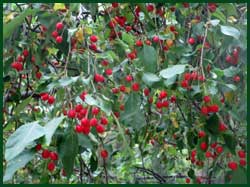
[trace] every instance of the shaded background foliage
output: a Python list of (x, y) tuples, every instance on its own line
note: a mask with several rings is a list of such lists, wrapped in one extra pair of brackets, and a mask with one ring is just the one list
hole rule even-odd
[[(246, 168), (239, 154), (240, 150), (246, 151), (246, 90), (247, 13), (246, 4), (226, 3), (156, 3), (152, 4), (122, 3), (103, 4), (99, 3), (44, 4), (8, 3), (3, 5), (4, 14), (3, 37), (4, 46), (3, 53), (3, 78), (4, 84), (3, 105), (3, 122), (4, 158), (3, 165), (5, 169), (4, 182), (9, 183), (190, 183), (246, 183)], [(107, 117), (108, 121), (104, 133), (99, 133), (97, 127), (91, 129), (90, 133), (78, 133), (74, 130), (82, 117), (72, 119), (68, 118), (70, 109), (75, 108), (80, 103), (87, 111), (86, 117), (92, 118), (94, 108), (98, 107), (100, 111), (96, 118)], [(44, 158), (38, 145), (58, 155), (59, 159), (52, 161)], [(63, 42), (57, 43), (57, 37), (52, 36), (58, 22), (63, 22), (63, 29), (58, 31)], [(238, 163), (237, 169), (232, 170), (227, 164), (232, 161)], [(50, 101), (44, 102), (41, 93), (49, 93)], [(57, 165), (52, 172), (47, 171), (50, 163)], [(16, 61), (22, 62), (22, 68), (17, 71)], [(100, 152), (104, 149), (109, 153), (106, 159)], [(97, 36), (98, 42), (89, 41), (92, 35)], [(206, 101), (203, 96), (209, 96), (211, 101)], [(161, 96), (163, 90), (167, 93), (167, 97)], [(201, 130), (206, 135), (199, 138)], [(211, 104), (216, 109), (208, 109)], [(223, 149), (222, 153), (218, 150), (218, 146)], [(207, 147), (202, 148), (203, 142)]]

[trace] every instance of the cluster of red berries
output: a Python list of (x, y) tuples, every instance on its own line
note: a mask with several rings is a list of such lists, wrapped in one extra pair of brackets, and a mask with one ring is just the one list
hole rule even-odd
[(210, 96), (204, 96), (203, 100), (205, 104), (205, 105), (201, 107), (201, 113), (204, 115), (208, 115), (208, 113), (217, 113), (219, 110), (219, 106), (216, 104), (209, 104), (211, 103), (211, 99)]
[(81, 104), (77, 104), (74, 109), (70, 109), (65, 115), (67, 114), (68, 118), (75, 119), (73, 118), (77, 118), (79, 121), (79, 122), (75, 127), (75, 131), (78, 133), (82, 133), (86, 135), (88, 135), (90, 132), (92, 127), (96, 127), (95, 128), (98, 134), (99, 132), (100, 134), (105, 132), (105, 128), (104, 126), (108, 125), (108, 120), (105, 116), (101, 116), (99, 120), (96, 118), (98, 115), (100, 111), (101, 110), (97, 107), (93, 107), (91, 112), (92, 116), (92, 118), (90, 119), (88, 119), (88, 112), (87, 108), (84, 108)]
[(235, 48), (232, 52), (231, 56), (229, 53), (226, 57), (225, 60), (225, 61), (230, 64), (236, 65), (238, 63), (239, 57), (239, 48)]
[(167, 99), (167, 95), (168, 95), (166, 91), (164, 90), (160, 91), (160, 92), (158, 96), (158, 100), (156, 102), (156, 108), (160, 109), (164, 108), (168, 108), (169, 104), (168, 100)]
[(49, 93), (41, 93), (40, 96), (42, 101), (47, 101), (48, 103), (48, 104), (52, 105), (55, 101), (55, 97), (52, 95), (47, 94)]
[(56, 30), (54, 30), (51, 34), (51, 35), (56, 41), (56, 43), (60, 43), (58, 44), (62, 43), (63, 39), (62, 36), (59, 35), (59, 31), (61, 31), (63, 29), (64, 25), (62, 22), (58, 22), (56, 25)]
[(50, 160), (47, 165), (47, 169), (51, 172), (54, 171), (55, 167), (56, 167), (55, 163), (58, 159), (58, 154), (56, 152), (50, 151), (47, 149), (43, 149), (41, 144), (37, 144), (36, 146), (36, 150), (38, 153), (41, 149), (42, 150), (41, 155), (43, 159), (50, 159)]
[[(247, 163), (246, 162), (245, 157), (246, 159), (246, 154), (244, 150), (239, 150), (238, 153), (238, 157), (240, 158), (239, 163), (241, 166), (245, 167)], [(237, 162), (233, 161), (229, 161), (231, 162), (228, 162), (228, 167), (232, 170), (237, 170), (238, 166)]]
[[(140, 90), (140, 84), (137, 82), (133, 82), (132, 84), (133, 79), (134, 80), (132, 75), (127, 75), (125, 78), (126, 83), (131, 85), (131, 89), (135, 92), (141, 91)], [(122, 84), (122, 85), (119, 86), (119, 88), (115, 87), (117, 88), (112, 88), (112, 93), (114, 94), (118, 94), (120, 92), (126, 93), (127, 92), (127, 88), (126, 86)]]
[(199, 80), (200, 81), (205, 81), (205, 77), (203, 75), (199, 75), (196, 71), (191, 72), (193, 73), (185, 73), (183, 77), (183, 79), (180, 84), (181, 84), (181, 87), (187, 89), (191, 89), (190, 82), (191, 81)]
[(18, 71), (18, 72), (23, 70), (23, 65), (25, 61), (29, 55), (29, 51), (26, 49), (24, 49), (22, 53), (23, 54), (18, 56), (16, 61), (14, 61), (11, 65), (11, 67), (17, 71)]

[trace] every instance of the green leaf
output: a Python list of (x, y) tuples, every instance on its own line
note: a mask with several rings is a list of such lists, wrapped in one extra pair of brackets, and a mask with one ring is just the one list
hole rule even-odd
[(6, 161), (9, 161), (21, 153), (26, 147), (27, 146), (35, 140), (43, 136), (44, 134), (44, 128), (37, 123), (39, 122), (34, 122), (23, 125), (16, 130), (8, 139), (6, 144), (5, 157)]
[(29, 97), (27, 98), (26, 99), (21, 102), (23, 103), (18, 104), (18, 105), (15, 109), (14, 111), (17, 116), (22, 110), (23, 112), (23, 110), (30, 102), (32, 98), (33, 97)]
[(235, 150), (237, 143), (236, 139), (233, 135), (229, 134), (223, 134), (223, 137), (225, 141), (225, 143), (228, 148), (232, 154), (236, 154), (235, 151)]
[(205, 128), (212, 134), (219, 134), (219, 119), (217, 115), (215, 114), (214, 114), (206, 120)]
[(232, 182), (230, 183), (235, 184), (247, 184), (247, 174), (244, 168), (240, 167), (238, 169), (232, 172)]
[(131, 126), (136, 129), (138, 130), (147, 124), (146, 123), (145, 117), (143, 113), (140, 109), (140, 105), (141, 101), (140, 95), (139, 95), (135, 93), (131, 93), (128, 98), (126, 102), (125, 103), (125, 111), (122, 113), (121, 117), (121, 121), (125, 124)]
[(188, 174), (189, 177), (193, 179), (195, 179), (195, 173), (193, 169), (190, 169), (187, 174)]
[(237, 87), (235, 85), (231, 84), (225, 84), (226, 87), (234, 91), (238, 90), (237, 89)]
[(76, 158), (78, 151), (78, 138), (76, 133), (71, 129), (72, 130), (68, 130), (65, 134), (65, 137), (61, 144), (60, 143), (59, 150), (59, 154), (62, 160), (63, 166), (64, 169), (68, 178), (70, 177), (73, 172), (75, 158)]
[(26, 16), (31, 15), (33, 15), (39, 10), (35, 9), (30, 9), (30, 8), (25, 10), (16, 17), (11, 21), (8, 23), (4, 23), (3, 26), (3, 40), (4, 40), (10, 37), (16, 29), (16, 28), (20, 26), (24, 20)]
[(160, 81), (161, 79), (156, 75), (152, 73), (144, 73), (142, 77), (142, 80), (149, 86), (151, 86), (155, 83)]
[(228, 68), (223, 70), (225, 78), (226, 77), (232, 77), (238, 73), (239, 73), (239, 69), (235, 67), (232, 66)]
[(223, 22), (224, 23), (226, 23), (226, 18), (224, 14), (218, 9), (216, 11), (212, 13), (212, 17), (213, 16), (217, 18)]
[(91, 142), (89, 137), (85, 135), (82, 134), (78, 134), (78, 144), (79, 146), (91, 149), (93, 149), (93, 147), (92, 142)]
[(212, 19), (214, 20), (210, 20), (210, 22), (212, 25), (213, 26), (217, 26), (219, 24), (220, 20), (216, 19)]
[(240, 35), (240, 31), (237, 29), (233, 27), (229, 26), (225, 26), (221, 25), (221, 32), (225, 35), (231, 36), (235, 38), (235, 39), (239, 39)]
[(156, 51), (152, 46), (144, 45), (142, 49), (139, 53), (138, 56), (141, 62), (143, 63), (144, 67), (144, 71), (147, 72), (155, 73), (157, 68), (157, 56)]
[(94, 105), (98, 106), (99, 105), (97, 100), (92, 97), (92, 96), (88, 94), (88, 95), (85, 96), (85, 102), (89, 105)]
[(96, 170), (98, 166), (98, 160), (95, 154), (93, 152), (92, 155), (90, 159), (90, 169), (92, 172), (96, 171)]
[(234, 3), (221, 3), (220, 6), (222, 8), (226, 11), (227, 16), (238, 16), (238, 14), (236, 8), (233, 4)]
[(133, 35), (125, 32), (123, 32), (122, 35), (122, 40), (131, 46), (135, 45), (134, 44), (134, 40)]
[(179, 74), (181, 74), (185, 71), (186, 65), (174, 65), (171, 67), (167, 68), (160, 71), (160, 76), (166, 79), (172, 78), (173, 77)]
[(56, 130), (59, 125), (65, 117), (63, 116), (55, 118), (50, 121), (44, 126), (45, 131), (45, 135), (46, 143), (48, 146), (51, 142), (52, 137)]
[(3, 182), (5, 182), (12, 179), (12, 178), (16, 171), (22, 168), (30, 161), (34, 158), (35, 154), (36, 153), (29, 151), (31, 150), (26, 150), (17, 156), (13, 159), (8, 162), (7, 165), (5, 172), (5, 174), (3, 178)]
[(71, 85), (71, 84), (76, 82), (79, 78), (78, 76), (76, 77), (66, 77), (58, 80), (59, 85), (63, 87), (65, 87)]

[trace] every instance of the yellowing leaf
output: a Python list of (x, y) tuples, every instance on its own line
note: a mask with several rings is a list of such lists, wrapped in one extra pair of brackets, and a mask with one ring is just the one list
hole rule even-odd
[(224, 94), (226, 101), (232, 102), (231, 101), (233, 100), (233, 96), (234, 96), (233, 92), (225, 92)]
[(83, 30), (84, 29), (80, 28), (79, 29), (75, 34), (76, 39), (80, 42), (82, 42), (84, 39), (83, 34)]
[(237, 19), (233, 16), (229, 16), (227, 20), (228, 22), (233, 23), (237, 22)]
[(47, 50), (49, 53), (49, 55), (54, 54), (52, 55), (56, 55), (56, 54), (58, 51), (58, 49), (54, 48), (47, 48)]
[(86, 34), (91, 35), (93, 34), (91, 33), (93, 33), (91, 28), (89, 27), (87, 27), (84, 29)]
[(4, 23), (6, 23), (10, 21), (14, 18), (16, 13), (12, 12), (6, 16), (4, 16)]
[(64, 3), (54, 3), (54, 7), (53, 8), (55, 11), (60, 10), (65, 10), (66, 8)]

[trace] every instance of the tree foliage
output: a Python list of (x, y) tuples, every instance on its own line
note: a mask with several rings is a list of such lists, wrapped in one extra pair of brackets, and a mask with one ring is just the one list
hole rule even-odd
[(246, 4), (226, 3), (60, 3), (44, 4), (40, 3), (3, 3), (3, 71), (4, 91), (3, 96), (4, 182), (9, 183), (207, 183), (246, 183), (246, 93), (247, 9)]

